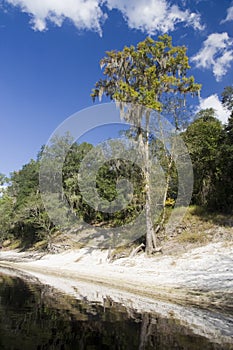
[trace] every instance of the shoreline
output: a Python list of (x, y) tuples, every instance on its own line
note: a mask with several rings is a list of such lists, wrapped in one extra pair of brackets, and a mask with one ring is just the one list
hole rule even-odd
[(135, 313), (144, 315), (150, 313), (156, 320), (156, 317), (171, 319), (176, 323), (193, 334), (209, 339), (210, 342), (227, 346), (226, 349), (233, 349), (232, 319), (228, 317), (215, 312), (199, 310), (192, 307), (188, 308), (167, 302), (155, 300), (151, 298), (138, 296), (132, 293), (106, 287), (91, 283), (80, 281), (76, 283), (68, 278), (56, 277), (51, 278), (41, 273), (34, 273), (31, 275), (25, 274), (17, 270), (6, 270), (0, 267), (0, 271), (13, 277), (18, 277), (24, 279), (30, 283), (39, 283), (50, 287), (47, 292), (59, 298), (59, 293), (64, 293), (69, 295), (74, 298), (91, 304), (95, 303), (107, 307), (121, 305), (127, 313), (129, 317), (134, 317)]
[(48, 276), (54, 276), (92, 283), (160, 300), (172, 302), (182, 305), (189, 306), (197, 306), (202, 308), (222, 310), (224, 312), (232, 312), (233, 306), (233, 246), (227, 246), (222, 243), (213, 243), (201, 247), (195, 248), (178, 256), (162, 255), (148, 258), (144, 254), (140, 254), (132, 258), (123, 258), (116, 260), (111, 263), (107, 261), (107, 251), (95, 250), (84, 248), (77, 250), (71, 250), (56, 254), (43, 254), (27, 252), (20, 253), (16, 251), (0, 251), (0, 266), (12, 268), (31, 273), (42, 273)]
[(134, 312), (140, 313), (144, 315), (148, 313), (154, 315), (155, 320), (157, 316), (172, 319), (179, 325), (188, 329), (194, 334), (204, 337), (217, 344), (225, 345), (227, 349), (233, 349), (233, 322), (232, 313), (222, 313), (221, 310), (204, 308), (184, 302), (177, 303), (174, 299), (166, 297), (161, 292), (162, 298), (155, 298), (155, 293), (151, 296), (146, 294), (135, 288), (131, 291), (123, 286), (117, 286), (113, 284), (98, 282), (89, 279), (81, 278), (77, 274), (69, 275), (62, 269), (60, 271), (30, 266), (30, 262), (25, 268), (26, 263), (0, 262), (0, 274), (2, 273), (14, 277), (18, 277), (24, 279), (30, 283), (39, 283), (46, 287), (49, 286), (51, 295), (59, 297), (59, 293), (69, 295), (75, 298), (91, 304), (94, 302), (103, 306), (113, 303), (121, 305), (125, 308), (129, 316), (134, 314)]

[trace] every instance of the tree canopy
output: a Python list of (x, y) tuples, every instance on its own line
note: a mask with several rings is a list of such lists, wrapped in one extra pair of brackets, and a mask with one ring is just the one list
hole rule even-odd
[[(91, 95), (93, 99), (102, 98), (103, 94), (115, 101), (119, 103), (123, 118), (138, 127), (138, 141), (144, 156), (144, 166), (146, 201), (145, 205), (146, 211), (146, 249), (149, 254), (153, 253), (157, 247), (155, 232), (159, 230), (161, 225), (154, 229), (154, 222), (151, 211), (151, 202), (152, 198), (151, 189), (149, 163), (149, 134), (150, 110), (161, 112), (163, 109), (165, 101), (170, 97), (176, 102), (178, 95), (184, 102), (186, 94), (196, 95), (200, 92), (201, 85), (196, 83), (193, 76), (188, 77), (187, 73), (190, 68), (185, 46), (173, 46), (171, 37), (165, 34), (156, 41), (149, 37), (143, 41), (138, 43), (136, 47), (132, 46), (126, 47), (121, 51), (114, 50), (106, 52), (106, 56), (100, 62), (100, 66), (104, 69), (103, 73), (106, 78), (100, 80), (96, 83)], [(166, 185), (163, 203), (163, 212), (161, 223), (163, 224), (165, 217), (164, 213), (165, 209), (165, 204), (170, 182), (172, 165), (174, 160), (172, 154), (168, 155), (165, 144), (163, 145), (164, 157), (167, 163)], [(174, 110), (175, 123), (177, 126), (176, 109), (176, 104), (173, 102)], [(126, 114), (124, 107), (126, 103), (130, 106)], [(145, 119), (145, 130), (142, 130), (143, 118)]]
[(173, 46), (171, 37), (167, 35), (163, 35), (158, 37), (157, 41), (148, 36), (144, 41), (138, 43), (136, 47), (132, 46), (126, 47), (121, 51), (114, 50), (106, 52), (106, 56), (100, 62), (100, 66), (104, 69), (103, 73), (107, 78), (99, 80), (96, 84), (91, 96), (95, 100), (96, 96), (100, 98), (104, 94), (114, 100), (144, 106), (159, 111), (163, 109), (163, 97), (167, 93), (184, 95), (190, 93), (194, 95), (199, 93), (201, 85), (196, 83), (193, 76), (187, 77), (187, 72), (190, 68), (186, 52), (187, 50), (185, 46)]
[[(117, 194), (117, 182), (125, 178), (133, 185), (134, 190), (131, 202), (123, 210), (112, 213), (105, 212), (91, 207), (84, 199), (79, 187), (78, 178), (81, 163), (84, 158), (94, 146), (85, 142), (78, 144), (69, 139), (68, 135), (63, 139), (54, 140), (47, 149), (43, 146), (36, 160), (32, 160), (18, 171), (13, 172), (8, 180), (0, 173), (0, 187), (7, 181), (8, 185), (0, 195), (0, 228), (1, 240), (8, 238), (18, 239), (26, 246), (43, 239), (48, 241), (54, 231), (59, 231), (59, 227), (54, 224), (46, 212), (41, 198), (39, 184), (39, 172), (42, 152), (47, 152), (49, 162), (58, 155), (63, 156), (64, 150), (69, 150), (66, 155), (62, 170), (63, 193), (74, 215), (82, 217), (87, 222), (94, 226), (102, 225), (108, 227), (123, 225), (137, 216), (145, 205), (148, 220), (145, 235), (150, 254), (156, 247), (156, 239), (155, 234), (157, 227), (151, 215), (151, 208), (153, 201), (151, 189), (150, 174), (147, 164), (149, 157), (157, 157), (166, 177), (166, 187), (164, 195), (163, 210), (168, 200), (171, 202), (176, 199), (178, 182), (177, 175), (172, 147), (168, 148), (161, 140), (157, 140), (151, 136), (147, 128), (149, 122), (151, 110), (173, 114), (176, 119), (186, 94), (197, 95), (200, 89), (200, 84), (196, 84), (193, 77), (187, 77), (189, 66), (185, 46), (173, 46), (171, 37), (164, 35), (156, 41), (151, 38), (147, 38), (136, 46), (125, 47), (122, 51), (109, 51), (101, 61), (101, 66), (104, 70), (105, 79), (101, 79), (97, 82), (92, 94), (93, 99), (105, 95), (118, 102), (139, 105), (143, 107), (137, 115), (138, 121), (134, 123), (134, 112), (129, 115), (134, 126), (125, 136), (141, 142), (144, 155), (145, 164), (143, 169), (123, 159), (113, 159), (102, 165), (96, 178), (96, 187), (99, 195), (111, 203), (115, 201)], [(178, 124), (174, 123), (177, 133), (182, 137), (186, 144), (193, 164), (194, 178), (194, 188), (192, 202), (213, 211), (233, 213), (233, 86), (227, 86), (222, 93), (222, 105), (231, 112), (228, 122), (223, 126), (216, 116), (216, 112), (211, 108), (199, 111), (185, 130), (181, 134)], [(56, 192), (56, 179), (50, 177), (49, 171), (47, 177), (48, 187), (53, 183)], [(140, 129), (140, 119), (146, 116), (145, 130)], [(165, 219), (164, 210), (160, 223)], [(122, 195), (119, 200), (124, 200)]]

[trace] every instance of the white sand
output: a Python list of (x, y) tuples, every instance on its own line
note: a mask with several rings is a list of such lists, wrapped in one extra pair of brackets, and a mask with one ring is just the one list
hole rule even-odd
[[(150, 312), (159, 314), (164, 317), (174, 317), (183, 325), (189, 327), (196, 334), (202, 335), (220, 344), (226, 342), (233, 344), (233, 318), (228, 314), (222, 314), (218, 312), (195, 308), (191, 306), (187, 307), (169, 302), (174, 300), (186, 305), (186, 299), (196, 304), (206, 302), (211, 302), (210, 291), (213, 298), (214, 292), (218, 292), (222, 294), (233, 291), (233, 247), (227, 247), (218, 243), (195, 249), (178, 257), (161, 255), (153, 258), (147, 258), (143, 253), (131, 259), (127, 258), (117, 260), (112, 263), (107, 263), (107, 252), (98, 250), (89, 251), (85, 249), (75, 251), (71, 250), (60, 254), (52, 255), (47, 255), (37, 260), (28, 253), (18, 253), (14, 251), (1, 251), (0, 258), (6, 261), (0, 261), (0, 266), (8, 265), (27, 272), (38, 281), (46, 285), (50, 285), (60, 291), (71, 295), (79, 299), (104, 304), (108, 298), (125, 306), (129, 313), (135, 310), (141, 313)], [(189, 292), (195, 288), (200, 288), (207, 291), (191, 298)], [(158, 296), (165, 301), (155, 300)], [(5, 272), (5, 270), (0, 267), (0, 272)], [(11, 270), (9, 274), (15, 274)]]
[[(220, 243), (213, 243), (202, 247), (196, 248), (179, 256), (171, 256), (161, 255), (151, 258), (146, 257), (144, 253), (132, 258), (125, 258), (119, 259), (111, 263), (107, 261), (107, 251), (93, 250), (85, 248), (78, 250), (71, 250), (58, 254), (48, 254), (35, 261), (35, 254), (30, 257), (30, 253), (17, 253), (14, 251), (2, 251), (0, 254), (0, 260), (10, 261), (18, 261), (13, 263), (14, 266), (27, 271), (35, 271), (67, 278), (78, 279), (99, 283), (113, 287), (153, 297), (183, 302), (189, 302), (200, 304), (216, 303), (214, 298), (215, 294), (233, 293), (233, 246)], [(193, 290), (202, 291), (195, 294), (189, 292)]]

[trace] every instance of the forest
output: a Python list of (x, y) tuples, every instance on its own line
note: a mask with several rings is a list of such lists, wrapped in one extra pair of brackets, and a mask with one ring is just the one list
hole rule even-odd
[[(187, 95), (197, 96), (201, 88), (201, 84), (196, 84), (193, 77), (187, 77), (189, 66), (185, 47), (176, 47), (172, 45), (172, 38), (165, 35), (157, 41), (148, 38), (136, 47), (125, 47), (122, 52), (115, 51), (107, 52), (100, 65), (105, 68), (103, 74), (107, 77), (97, 82), (92, 93), (92, 99), (100, 98), (104, 95), (117, 102), (136, 104), (173, 117), (173, 123), (177, 133), (183, 140), (189, 152), (193, 167), (194, 183), (191, 204), (204, 208), (207, 212), (233, 214), (233, 86), (226, 86), (222, 94), (222, 105), (230, 112), (227, 124), (221, 124), (213, 108), (196, 111), (189, 108), (189, 99), (185, 100)], [(110, 213), (92, 207), (84, 200), (78, 184), (78, 176), (82, 160), (94, 146), (88, 142), (77, 143), (67, 134), (66, 138), (56, 139), (50, 147), (41, 146), (36, 159), (31, 160), (18, 171), (11, 173), (9, 179), (1, 173), (0, 221), (1, 245), (6, 241), (15, 242), (22, 247), (29, 247), (41, 241), (49, 242), (54, 234), (59, 233), (59, 227), (54, 224), (46, 211), (40, 194), (39, 177), (41, 158), (44, 153), (52, 157), (59, 149), (62, 143), (69, 145), (69, 151), (66, 156), (62, 172), (63, 193), (73, 214), (93, 226), (114, 227), (121, 226), (133, 220), (146, 207), (149, 220), (143, 236), (150, 253), (156, 250), (154, 235), (163, 230), (167, 217), (171, 212), (176, 201), (179, 181), (176, 167), (172, 154), (161, 142), (142, 130), (140, 126), (124, 132), (124, 137), (142, 142), (144, 151), (151, 157), (156, 156), (166, 176), (167, 186), (161, 205), (161, 214), (155, 223), (150, 216), (150, 206), (154, 204), (149, 195), (151, 189), (148, 186), (148, 174), (146, 169), (139, 169), (137, 165), (118, 159), (106, 162), (100, 169), (96, 181), (96, 187), (100, 196), (111, 202), (117, 197), (116, 184), (118, 179), (127, 178), (134, 187), (132, 200), (124, 209)], [(133, 112), (127, 118), (133, 118)]]

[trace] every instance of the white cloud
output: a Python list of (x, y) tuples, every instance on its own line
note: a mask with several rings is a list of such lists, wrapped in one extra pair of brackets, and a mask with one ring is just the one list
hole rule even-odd
[(230, 6), (227, 11), (227, 15), (225, 19), (220, 23), (223, 23), (228, 21), (232, 21), (233, 19), (233, 6)]
[(201, 29), (205, 28), (200, 24), (200, 15), (195, 13), (190, 13), (189, 10), (182, 11), (177, 5), (169, 5), (168, 0), (136, 0), (132, 1), (128, 0), (107, 0), (106, 3), (109, 9), (115, 8), (121, 11), (130, 28), (139, 29), (150, 34), (155, 34), (156, 32), (160, 32), (164, 33), (175, 29), (175, 24), (183, 22), (187, 26), (189, 25), (194, 27), (196, 29)]
[(175, 29), (176, 24), (182, 23), (186, 26), (191, 26), (195, 29), (201, 30), (205, 27), (201, 25), (200, 19), (200, 15), (196, 13), (192, 13), (187, 9), (182, 11), (176, 4), (170, 5), (168, 0), (7, 0), (5, 1), (14, 6), (19, 6), (23, 12), (28, 13), (31, 17), (31, 23), (34, 30), (43, 31), (48, 28), (48, 22), (51, 22), (60, 27), (65, 19), (71, 20), (77, 28), (98, 31), (101, 35), (101, 25), (107, 17), (103, 5), (106, 5), (109, 10), (116, 9), (122, 13), (129, 27), (141, 30), (150, 34), (154, 34), (158, 32), (164, 33)]
[(212, 108), (215, 110), (216, 116), (222, 123), (227, 123), (230, 112), (225, 109), (224, 108), (217, 94), (213, 94), (206, 98), (200, 98), (199, 103), (198, 111), (202, 109)]
[(212, 69), (217, 81), (220, 81), (222, 77), (226, 74), (233, 60), (233, 51), (232, 47), (233, 41), (228, 35), (225, 31), (224, 33), (214, 33), (210, 34), (206, 40), (204, 41), (202, 49), (194, 56), (190, 59), (196, 63), (196, 67), (201, 68)]
[(101, 34), (101, 23), (106, 17), (103, 13), (99, 5), (100, 0), (7, 0), (8, 3), (15, 6), (19, 6), (23, 12), (29, 13), (32, 17), (31, 22), (34, 30), (43, 31), (47, 29), (47, 22), (49, 21), (53, 22), (56, 26), (61, 26), (63, 22), (66, 18), (71, 20), (78, 29), (87, 29), (96, 31)]
[(225, 51), (222, 56), (217, 59), (213, 67), (213, 72), (217, 79), (218, 80), (220, 80), (222, 76), (224, 76), (227, 72), (227, 71), (230, 67), (233, 60), (233, 50), (227, 50), (229, 51)]

